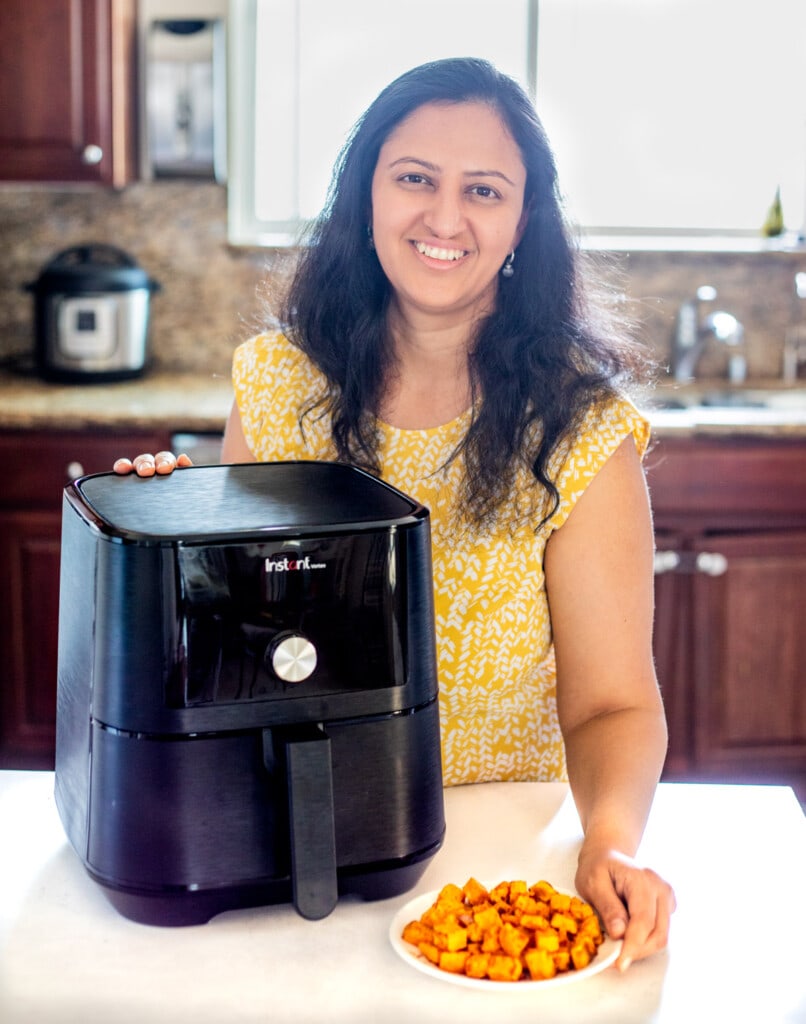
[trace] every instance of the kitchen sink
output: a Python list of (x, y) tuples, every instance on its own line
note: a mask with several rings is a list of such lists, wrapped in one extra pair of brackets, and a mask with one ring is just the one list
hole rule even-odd
[(785, 412), (794, 411), (806, 411), (806, 387), (774, 388), (751, 388), (699, 389), (687, 386), (679, 391), (661, 388), (647, 398), (646, 407), (651, 410), (683, 410), (692, 412), (698, 409), (705, 410), (765, 410)]

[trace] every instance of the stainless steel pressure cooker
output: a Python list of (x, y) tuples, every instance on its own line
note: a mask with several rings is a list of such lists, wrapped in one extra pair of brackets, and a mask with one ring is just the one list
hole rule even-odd
[(25, 287), (34, 295), (36, 364), (39, 373), (47, 380), (67, 381), (118, 380), (139, 376), (147, 366), (150, 298), (159, 287), (130, 255), (111, 245), (93, 243), (71, 247), (57, 254), (42, 270), (38, 278)]

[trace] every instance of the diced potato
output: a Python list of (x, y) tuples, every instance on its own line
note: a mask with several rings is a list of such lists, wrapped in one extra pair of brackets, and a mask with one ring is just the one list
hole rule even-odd
[(463, 892), (466, 903), (475, 906), (487, 900), (488, 898), (488, 893), (485, 887), (474, 878), (470, 877), (463, 888)]
[(433, 929), (433, 942), (438, 948), (452, 952), (466, 948), (468, 938), (467, 930), (455, 924), (448, 922), (436, 924)]
[(434, 944), (427, 942), (420, 942), (418, 946), (419, 951), (430, 961), (438, 966), (441, 952)]
[(486, 953), (473, 953), (468, 955), (464, 968), (465, 975), (472, 978), (486, 978), (490, 959), (490, 954)]
[(523, 929), (508, 923), (505, 923), (500, 930), (498, 940), (503, 951), (508, 954), (518, 958), (529, 943), (530, 939), (529, 933)]
[(433, 942), (433, 929), (419, 921), (414, 921), (407, 924), (404, 929), (402, 935), (403, 940), (415, 946), (422, 942)]
[(544, 950), (534, 949), (530, 949), (524, 953), (523, 960), (531, 978), (537, 980), (550, 978), (555, 976), (557, 972), (557, 967), (551, 955)]
[(523, 966), (519, 958), (505, 955), (492, 955), (489, 962), (487, 974), (491, 980), (513, 982), (519, 980), (523, 972)]
[(439, 965), (440, 969), (453, 973), (464, 973), (466, 962), (470, 955), (465, 951), (460, 951), (452, 952), (444, 951), (440, 954)]

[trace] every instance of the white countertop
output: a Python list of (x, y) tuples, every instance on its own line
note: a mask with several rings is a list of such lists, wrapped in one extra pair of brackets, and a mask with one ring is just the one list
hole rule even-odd
[(504, 987), (488, 994), (427, 977), (400, 960), (386, 935), (394, 913), (413, 896), (474, 875), (486, 881), (545, 878), (561, 887), (571, 887), (580, 836), (579, 822), (566, 785), (506, 783), (462, 787), (446, 790), (447, 839), (413, 893), (374, 903), (345, 899), (324, 921), (306, 922), (287, 906), (226, 913), (199, 927), (164, 929), (131, 923), (114, 912), (65, 840), (52, 797), (52, 773), (0, 772), (0, 1016), (2, 1024), (286, 1024), (426, 1024), (438, 1022), (573, 1024), (702, 1023), (802, 1024), (806, 1020), (805, 919), (806, 903), (806, 820), (791, 790), (785, 788), (663, 784), (659, 788), (640, 855), (674, 884), (678, 901), (668, 950), (619, 974), (614, 968), (579, 982), (551, 989)]

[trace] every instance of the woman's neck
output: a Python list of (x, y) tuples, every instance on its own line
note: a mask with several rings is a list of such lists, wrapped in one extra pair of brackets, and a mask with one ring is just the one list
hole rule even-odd
[(394, 362), (381, 405), (380, 417), (384, 422), (401, 429), (426, 429), (450, 422), (467, 410), (471, 403), (471, 390), (468, 363), (468, 353), (472, 330), (469, 324), (439, 325), (413, 325), (393, 316), (390, 320), (394, 357)]

